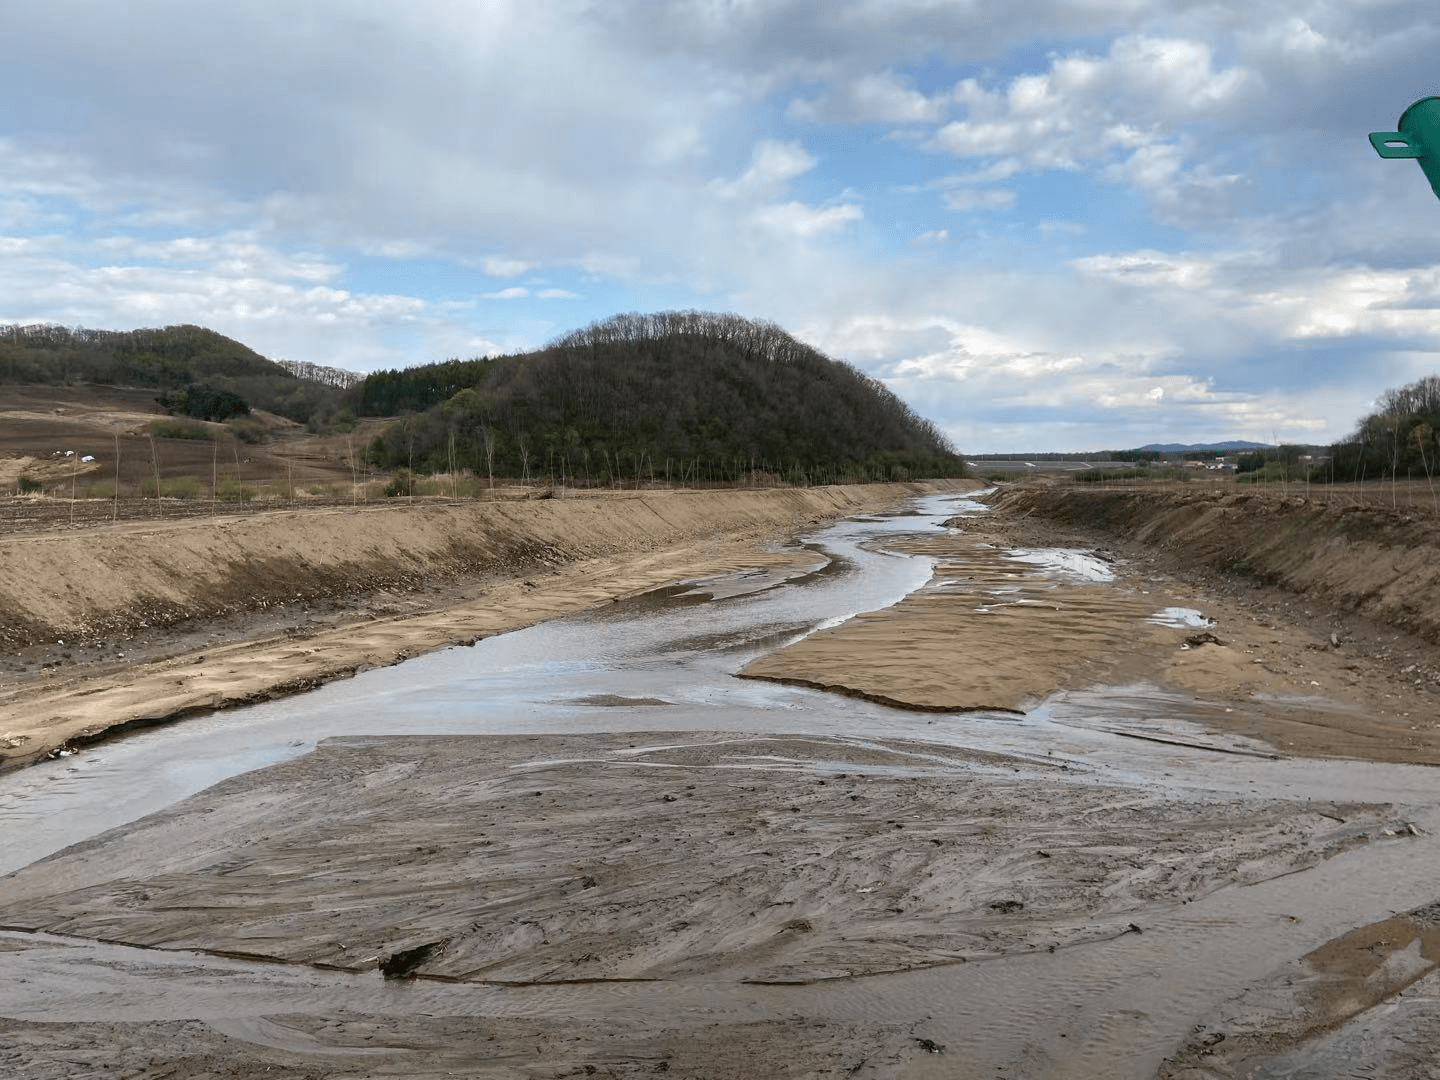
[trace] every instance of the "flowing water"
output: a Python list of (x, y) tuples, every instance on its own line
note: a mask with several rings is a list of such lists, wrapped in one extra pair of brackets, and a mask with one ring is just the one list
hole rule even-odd
[[(805, 542), (830, 559), (824, 569), (788, 581), (757, 573), (698, 582), (358, 675), (303, 695), (153, 730), (0, 778), (0, 874), (167, 806), (224, 778), (305, 753), (323, 738), (346, 735), (690, 730), (918, 739), (1002, 752), (1023, 760), (1074, 760), (1099, 782), (1200, 800), (1243, 798), (1391, 803), (1419, 836), (1365, 844), (1305, 871), (1147, 911), (1145, 932), (1062, 950), (801, 987), (765, 987), (708, 981), (520, 988), (433, 983), (400, 986), (362, 975), (29, 935), (0, 933), (0, 1016), (55, 1021), (199, 1018), (240, 1039), (282, 1045), (263, 1017), (284, 1012), (473, 1010), (472, 1015), (551, 1016), (624, 1014), (692, 1008), (726, 1021), (795, 1014), (924, 1024), (923, 1034), (953, 1051), (916, 1060), (907, 1076), (1146, 1077), (1209, 1011), (1238, 991), (1345, 930), (1440, 898), (1440, 798), (1431, 769), (1350, 762), (1272, 759), (1263, 747), (1213, 733), (1205, 704), (1141, 687), (1058, 695), (1028, 715), (914, 713), (804, 689), (733, 678), (749, 660), (856, 613), (892, 604), (928, 583), (932, 561), (885, 551), (889, 537), (941, 529), (946, 518), (984, 508), (953, 495), (924, 497), (903, 513), (853, 519), (825, 527)], [(1013, 552), (1037, 573), (1104, 582), (1110, 569), (1081, 551)], [(1205, 625), (1194, 612), (1175, 610), (1156, 616), (1184, 625)]]

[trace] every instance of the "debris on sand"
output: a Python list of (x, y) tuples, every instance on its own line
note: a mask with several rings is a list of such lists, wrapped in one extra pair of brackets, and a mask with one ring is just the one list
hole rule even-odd
[(1183, 647), (1192, 648), (1207, 644), (1212, 644), (1223, 647), (1227, 644), (1214, 634), (1207, 631), (1186, 636)]
[(416, 970), (443, 949), (449, 939), (444, 939), (398, 951), (380, 960), (379, 967), (384, 978), (391, 979), (412, 978)]

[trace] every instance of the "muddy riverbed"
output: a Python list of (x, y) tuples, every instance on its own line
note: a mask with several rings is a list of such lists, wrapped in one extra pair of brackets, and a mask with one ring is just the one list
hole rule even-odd
[[(787, 569), (725, 575), (363, 674), (304, 695), (151, 731), (0, 778), (0, 1070), (17, 1077), (600, 1076), (1123, 1077), (1315, 1076), (1431, 1077), (1440, 864), (1440, 791), (1425, 765), (1315, 757), (1338, 751), (1323, 739), (1295, 748), (1304, 728), (1374, 731), (1342, 682), (1327, 696), (1303, 665), (1255, 664), (1246, 652), (1274, 623), (1112, 553), (1018, 544), (976, 504), (949, 494), (820, 530)], [(1398, 710), (1393, 725), (1423, 744), (1430, 729)]]

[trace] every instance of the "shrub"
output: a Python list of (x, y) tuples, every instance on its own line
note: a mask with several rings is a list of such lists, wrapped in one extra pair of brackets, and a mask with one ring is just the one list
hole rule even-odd
[(244, 415), (250, 413), (250, 406), (242, 396), (231, 391), (200, 384), (159, 395), (155, 400), (172, 413), (182, 413), (198, 419), (221, 421), (234, 416)]
[(225, 421), (225, 425), (235, 437), (247, 443), (259, 443), (268, 436), (268, 429), (259, 421), (247, 416), (230, 418)]
[(1249, 472), (1239, 473), (1236, 477), (1236, 483), (1262, 483), (1292, 481), (1303, 481), (1306, 477), (1306, 470), (1290, 467), (1280, 461), (1267, 461), (1259, 468)]
[[(487, 487), (485, 480), (473, 476), (439, 474), (423, 478), (414, 475), (408, 483), (413, 483), (413, 493), (418, 496), (432, 496), (466, 498), (478, 497)], [(396, 494), (405, 495), (411, 494), (411, 489), (407, 484)]]
[(406, 469), (398, 469), (384, 489), (384, 495), (388, 497), (398, 497), (413, 494), (415, 483), (413, 475)]
[(1075, 473), (1073, 479), (1078, 482), (1087, 483), (1140, 479), (1189, 481), (1193, 478), (1187, 471), (1180, 469), (1126, 468), (1127, 469), (1105, 470), (1093, 469)]
[(1078, 482), (1091, 483), (1118, 480), (1134, 479), (1144, 477), (1148, 477), (1152, 474), (1148, 469), (1128, 468), (1129, 469), (1107, 470), (1092, 469), (1075, 473), (1073, 479)]
[[(183, 476), (162, 481), (158, 492), (165, 497), (181, 499), (193, 499), (199, 497), (202, 491), (201, 481), (195, 476)], [(142, 493), (145, 497), (152, 498), (156, 497), (157, 487), (154, 478), (146, 478), (142, 483)]]
[(21, 475), (18, 481), (18, 489), (20, 494), (37, 494), (43, 491), (43, 483), (27, 475)]
[(181, 419), (166, 419), (151, 421), (147, 429), (153, 436), (165, 438), (200, 440), (213, 440), (217, 435), (212, 429), (196, 421)]
[(189, 415), (200, 419), (221, 421), (250, 413), (250, 407), (244, 398), (232, 391), (201, 385), (188, 388), (186, 392), (185, 410)]
[(216, 496), (220, 501), (247, 503), (255, 498), (257, 493), (256, 488), (244, 485), (233, 475), (220, 477), (216, 490)]

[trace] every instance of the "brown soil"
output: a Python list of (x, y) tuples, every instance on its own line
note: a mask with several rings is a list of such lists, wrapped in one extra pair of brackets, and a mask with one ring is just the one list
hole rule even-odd
[[(1179, 895), (1192, 901), (1224, 883), (1255, 881), (1315, 864), (1386, 820), (1386, 808), (1238, 801), (1204, 805), (1150, 797), (1092, 782), (1017, 816), (1034, 774), (1004, 779), (1019, 759), (921, 743), (656, 734), (334, 739), (293, 762), (237, 777), (163, 812), (20, 871), (7, 882), (0, 925), (154, 947), (194, 949), (361, 971), (400, 951), (441, 943), (416, 971), (436, 978), (507, 984), (722, 976), (753, 983), (806, 983), (965, 961), (1119, 936), (1146, 903)], [(775, 761), (844, 763), (786, 772)], [(995, 771), (987, 783), (975, 783), (977, 762)], [(1068, 764), (1047, 766), (1062, 785)]]
[[(1395, 1002), (1388, 1011), (1395, 1012), (1409, 1003), (1395, 1001), (1410, 988), (1425, 984), (1431, 1003), (1436, 975), (1440, 968), (1440, 902), (1359, 927), (1331, 941), (1277, 972), (1270, 980), (1226, 1004), (1225, 1011), (1163, 1065), (1159, 1080), (1212, 1080), (1217, 1077), (1294, 1075), (1286, 1065), (1299, 1070), (1317, 1065), (1314, 1043), (1383, 1003)], [(1365, 1046), (1367, 1062), (1352, 1052), (1329, 1061), (1350, 1060), (1356, 1076), (1433, 1076), (1435, 1013), (1433, 1005), (1418, 1018), (1414, 1009), (1402, 1022), (1413, 1026), (1367, 1042), (1391, 1043), (1376, 1054), (1374, 1045)], [(1424, 1047), (1423, 1054), (1406, 1061), (1408, 1049)], [(1374, 1026), (1384, 1031), (1384, 1020)]]
[(710, 1080), (752, 1080), (755, 1076), (800, 1078), (838, 1076), (877, 1077), (879, 1064), (890, 1067), (914, 1057), (918, 1043), (902, 1026), (873, 1023), (808, 1023), (798, 1017), (709, 1024), (662, 1023), (619, 1015), (605, 1020), (453, 1016), (396, 1016), (378, 1013), (340, 1016), (274, 1015), (253, 1022), (177, 1021), (141, 1023), (32, 1024), (0, 1020), (0, 1064), (26, 1080), (80, 1080), (120, 1076), (148, 1080), (319, 1080), (330, 1077), (503, 1080), (656, 1078), (666, 1076)]
[[(353, 481), (369, 479), (364, 465), (352, 472), (351, 463), (369, 435), (364, 427), (349, 436), (309, 437), (300, 424), (262, 411), (254, 416), (271, 434), (260, 444), (239, 443), (222, 424), (203, 424), (218, 441), (149, 437), (147, 425), (168, 416), (155, 400), (157, 390), (94, 386), (62, 387), (4, 385), (0, 391), (0, 492), (14, 494), (22, 474), (42, 483), (47, 499), (0, 499), (0, 528), (32, 528), (38, 525), (105, 521), (113, 515), (180, 516), (202, 509), (214, 487), (231, 483), (251, 496), (264, 490), (273, 496), (329, 493), (333, 498), (350, 500)], [(153, 497), (156, 474), (163, 484), (183, 477), (195, 479), (195, 497), (168, 501), (168, 507), (137, 498), (148, 485)], [(118, 483), (121, 500), (118, 509), (112, 501)], [(53, 500), (64, 500), (63, 512), (58, 512)]]
[[(1356, 614), (1440, 646), (1440, 515), (1433, 506), (1412, 503), (1389, 507), (1371, 500), (1350, 502), (1320, 489), (1312, 499), (1292, 484), (1286, 494), (1270, 489), (1203, 486), (1163, 492), (1097, 488), (1081, 485), (1015, 485), (1004, 490), (995, 503), (1008, 516), (1035, 514), (1052, 523), (1101, 532), (1166, 556), (1180, 567), (1221, 572), (1258, 584), (1273, 585), (1338, 613)], [(1440, 665), (1432, 648), (1426, 677), (1440, 682)]]

